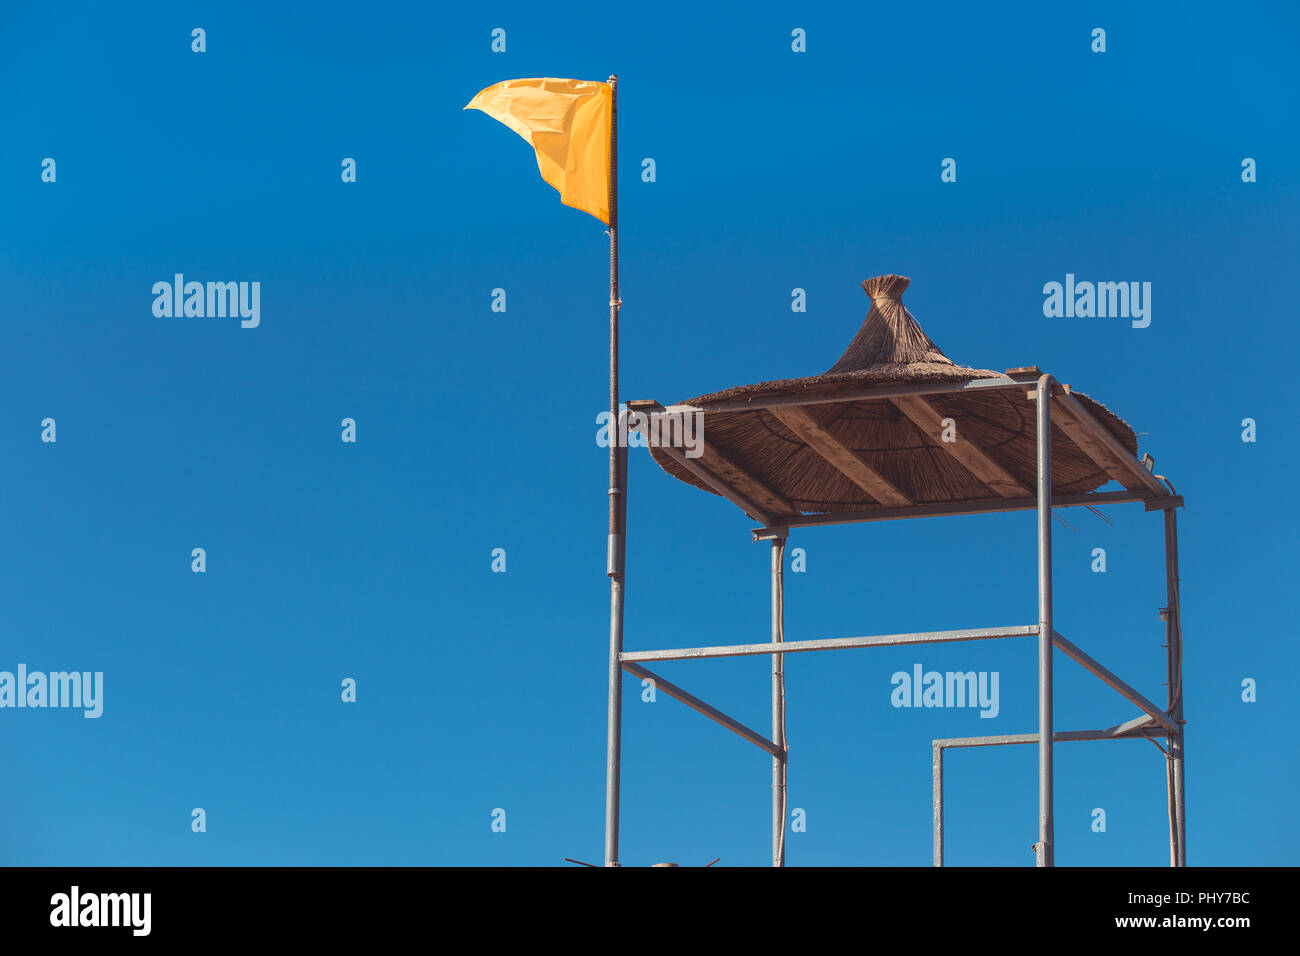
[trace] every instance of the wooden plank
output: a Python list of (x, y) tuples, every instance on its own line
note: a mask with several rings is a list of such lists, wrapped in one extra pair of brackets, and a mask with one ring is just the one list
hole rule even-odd
[[(701, 440), (702, 455), (698, 458), (688, 458), (682, 448), (661, 444), (656, 447), (706, 483), (711, 488), (751, 516), (769, 526), (780, 523), (782, 517), (797, 516), (800, 512), (791, 503), (723, 455), (717, 448)], [(646, 406), (636, 409), (645, 413), (663, 408), (657, 404), (637, 403)], [(648, 439), (648, 413), (643, 425), (634, 429)]]
[(912, 505), (912, 501), (883, 476), (873, 469), (855, 452), (843, 445), (811, 417), (801, 406), (769, 407), (768, 412), (775, 416), (811, 448), (881, 504), (897, 507)]
[(729, 459), (714, 446), (706, 441), (700, 440), (703, 452), (700, 460), (721, 479), (750, 499), (756, 502), (775, 517), (799, 515), (799, 511), (794, 505)]
[(1167, 498), (1169, 490), (1134, 458), (1104, 425), (1097, 420), (1075, 397), (1059, 390), (1052, 390), (1053, 409), (1063, 414), (1053, 414), (1053, 420), (1089, 458), (1127, 489)]
[(699, 459), (688, 459), (681, 449), (668, 446), (659, 449), (698, 478), (726, 500), (730, 501), (748, 515), (768, 526), (780, 524), (780, 520), (765, 509), (739, 493), (698, 463)]
[(971, 442), (962, 437), (959, 424), (956, 433), (956, 440), (952, 442), (942, 440), (944, 416), (923, 398), (915, 396), (893, 398), (892, 402), (919, 427), (924, 434), (963, 465), (978, 479), (1003, 498), (1022, 498), (1031, 495), (1030, 491)]

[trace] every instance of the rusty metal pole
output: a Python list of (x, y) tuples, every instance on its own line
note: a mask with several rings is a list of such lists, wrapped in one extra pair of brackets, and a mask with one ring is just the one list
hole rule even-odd
[(623, 431), (619, 415), (619, 350), (618, 325), (620, 308), (618, 266), (617, 198), (617, 76), (610, 75), (611, 94), (609, 180), (610, 294), (610, 347), (609, 400), (613, 438), (610, 445), (609, 472), (607, 571), (611, 586), (606, 794), (605, 866), (619, 866), (619, 833), (621, 754), (622, 680), (621, 656), (623, 644), (625, 539), (627, 449), (622, 442)]
[(1170, 812), (1172, 864), (1179, 867), (1186, 866), (1185, 819), (1184, 743), (1182, 681), (1182, 643), (1176, 509), (1170, 506), (1164, 510), (1167, 588), (1166, 635), (1168, 670), (1169, 716), (1178, 729), (1177, 735), (1168, 737), (1169, 750), (1171, 802)]
[(1039, 639), (1038, 643), (1039, 725), (1038, 743), (1039, 761), (1039, 832), (1035, 850), (1037, 867), (1054, 866), (1053, 715), (1053, 659), (1052, 554), (1051, 405), (1052, 375), (1043, 375), (1037, 383), (1037, 498)]
[[(772, 767), (772, 867), (783, 867), (785, 863), (785, 827), (788, 756), (786, 752), (785, 721), (784, 653), (772, 654), (772, 741), (782, 752), (782, 756), (773, 756)], [(773, 537), (771, 547), (772, 608), (772, 642), (776, 644), (784, 641), (784, 615), (783, 611), (784, 591), (783, 568), (786, 539), (782, 537)]]

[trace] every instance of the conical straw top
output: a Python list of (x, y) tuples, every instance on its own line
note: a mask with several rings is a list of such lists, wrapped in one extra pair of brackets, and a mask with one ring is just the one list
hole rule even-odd
[(900, 299), (910, 282), (907, 277), (890, 274), (874, 277), (863, 282), (863, 289), (871, 299), (871, 307), (860, 329), (841, 357), (825, 374), (867, 371), (917, 363), (954, 365), (925, 333)]

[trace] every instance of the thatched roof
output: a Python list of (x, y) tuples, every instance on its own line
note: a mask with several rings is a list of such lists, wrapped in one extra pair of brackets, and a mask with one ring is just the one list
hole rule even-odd
[[(1023, 387), (825, 402), (826, 398), (872, 386), (919, 385), (998, 379), (1009, 383), (1008, 374), (955, 365), (924, 332), (900, 299), (910, 280), (887, 274), (862, 283), (872, 303), (865, 320), (839, 360), (825, 374), (739, 386), (689, 399), (683, 404), (703, 409), (704, 456), (695, 462), (734, 487), (739, 472), (742, 484), (761, 489), (760, 502), (771, 515), (863, 510), (1032, 496), (1036, 478), (1035, 407)], [(1053, 429), (1053, 494), (1064, 495), (1092, 492), (1112, 477), (1056, 424)], [(1136, 435), (1128, 425), (1098, 403), (1074, 390), (1071, 395), (1108, 430), (1130, 456), (1137, 453)], [(671, 475), (698, 487), (714, 491), (663, 448), (650, 449), (656, 461)], [(955, 422), (957, 442), (943, 442), (944, 418)], [(743, 405), (785, 399), (786, 405), (750, 409)], [(822, 400), (815, 404), (788, 404), (790, 399)]]

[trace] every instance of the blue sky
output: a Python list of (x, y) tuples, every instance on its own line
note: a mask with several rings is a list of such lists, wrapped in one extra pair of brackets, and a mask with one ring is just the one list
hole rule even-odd
[[(904, 302), (950, 358), (984, 369), (1036, 364), (1114, 408), (1181, 491), (1189, 855), (1191, 864), (1295, 864), (1300, 841), (1290, 800), (1300, 780), (1277, 746), (1295, 730), (1293, 429), (1284, 386), (1296, 361), (1294, 266), (1299, 248), (1296, 13), (1288, 4), (1068, 5), (871, 8), (858, 4), (651, 5), (563, 20), (534, 3), (463, 8), (156, 3), (117, 8), (7, 10), (0, 28), (5, 135), (0, 150), (0, 462), (0, 669), (104, 671), (104, 714), (1, 709), (0, 864), (553, 864), (602, 856), (608, 582), (604, 575), (605, 451), (595, 444), (595, 415), (606, 404), (606, 240), (600, 222), (560, 204), (516, 134), (463, 106), (481, 87), (516, 76), (619, 77), (624, 397), (672, 401), (737, 384), (824, 371), (835, 361), (868, 310), (861, 280), (892, 271), (912, 277)], [(1005, 641), (789, 657), (790, 806), (806, 810), (808, 831), (788, 836), (790, 865), (930, 863), (930, 739), (1035, 730), (1033, 643)], [(1034, 622), (1034, 517), (1022, 513), (802, 531), (808, 571), (787, 576), (787, 639)], [(666, 476), (641, 450), (630, 464), (627, 648), (766, 640), (769, 555), (737, 508)], [(769, 860), (770, 759), (672, 700), (643, 704), (629, 681), (624, 736), (623, 861), (759, 865)], [(1056, 529), (1057, 628), (1155, 700), (1164, 700), (1162, 521), (1133, 505), (1066, 514)], [(1163, 757), (1147, 742), (1061, 744), (1057, 752), (1057, 863), (1101, 866), (1167, 863)], [(1030, 866), (1037, 825), (1034, 747), (953, 753), (947, 761), (949, 863)], [(769, 722), (767, 659), (662, 664), (662, 674), (760, 730)], [(1002, 711), (893, 709), (889, 675), (919, 662), (927, 669), (999, 671)], [(153, 316), (151, 286), (179, 271), (196, 280), (259, 280), (262, 323)], [(1152, 282), (1152, 323), (1043, 317), (1042, 285), (1065, 277)], [(1105, 727), (1134, 715), (1128, 703), (1058, 656), (1057, 727)], [(942, 158), (957, 159), (957, 183), (940, 183)], [(207, 29), (207, 53), (190, 51), (191, 28)], [(357, 183), (340, 182), (342, 158), (357, 159)], [(192, 548), (207, 549), (207, 573), (190, 572)], [(491, 549), (506, 548), (508, 572), (491, 573)], [(357, 680), (358, 702), (340, 702), (342, 678)], [(794, 287), (807, 289), (808, 312), (790, 312)], [(357, 443), (340, 442), (342, 418), (356, 419)], [(1107, 30), (1107, 52), (1090, 52), (1092, 28)], [(1258, 182), (1241, 182), (1242, 158), (1257, 160)], [(1106, 574), (1089, 571), (1094, 547), (1108, 553)], [(642, 158), (656, 159), (657, 182), (639, 180)], [(793, 28), (807, 30), (807, 53), (790, 51)], [(40, 441), (43, 418), (57, 420), (57, 443)], [(1258, 442), (1240, 440), (1244, 417), (1258, 421)], [(207, 833), (190, 832), (194, 807), (207, 811)], [(507, 289), (507, 313), (489, 311), (496, 287)], [(1258, 680), (1258, 702), (1240, 700), (1245, 677)], [(41, 182), (42, 158), (56, 159), (57, 182)], [(1107, 809), (1107, 832), (1091, 832), (1094, 807)], [(491, 832), (492, 809), (507, 810), (506, 833)], [(495, 27), (507, 30), (507, 52), (490, 52)]]

